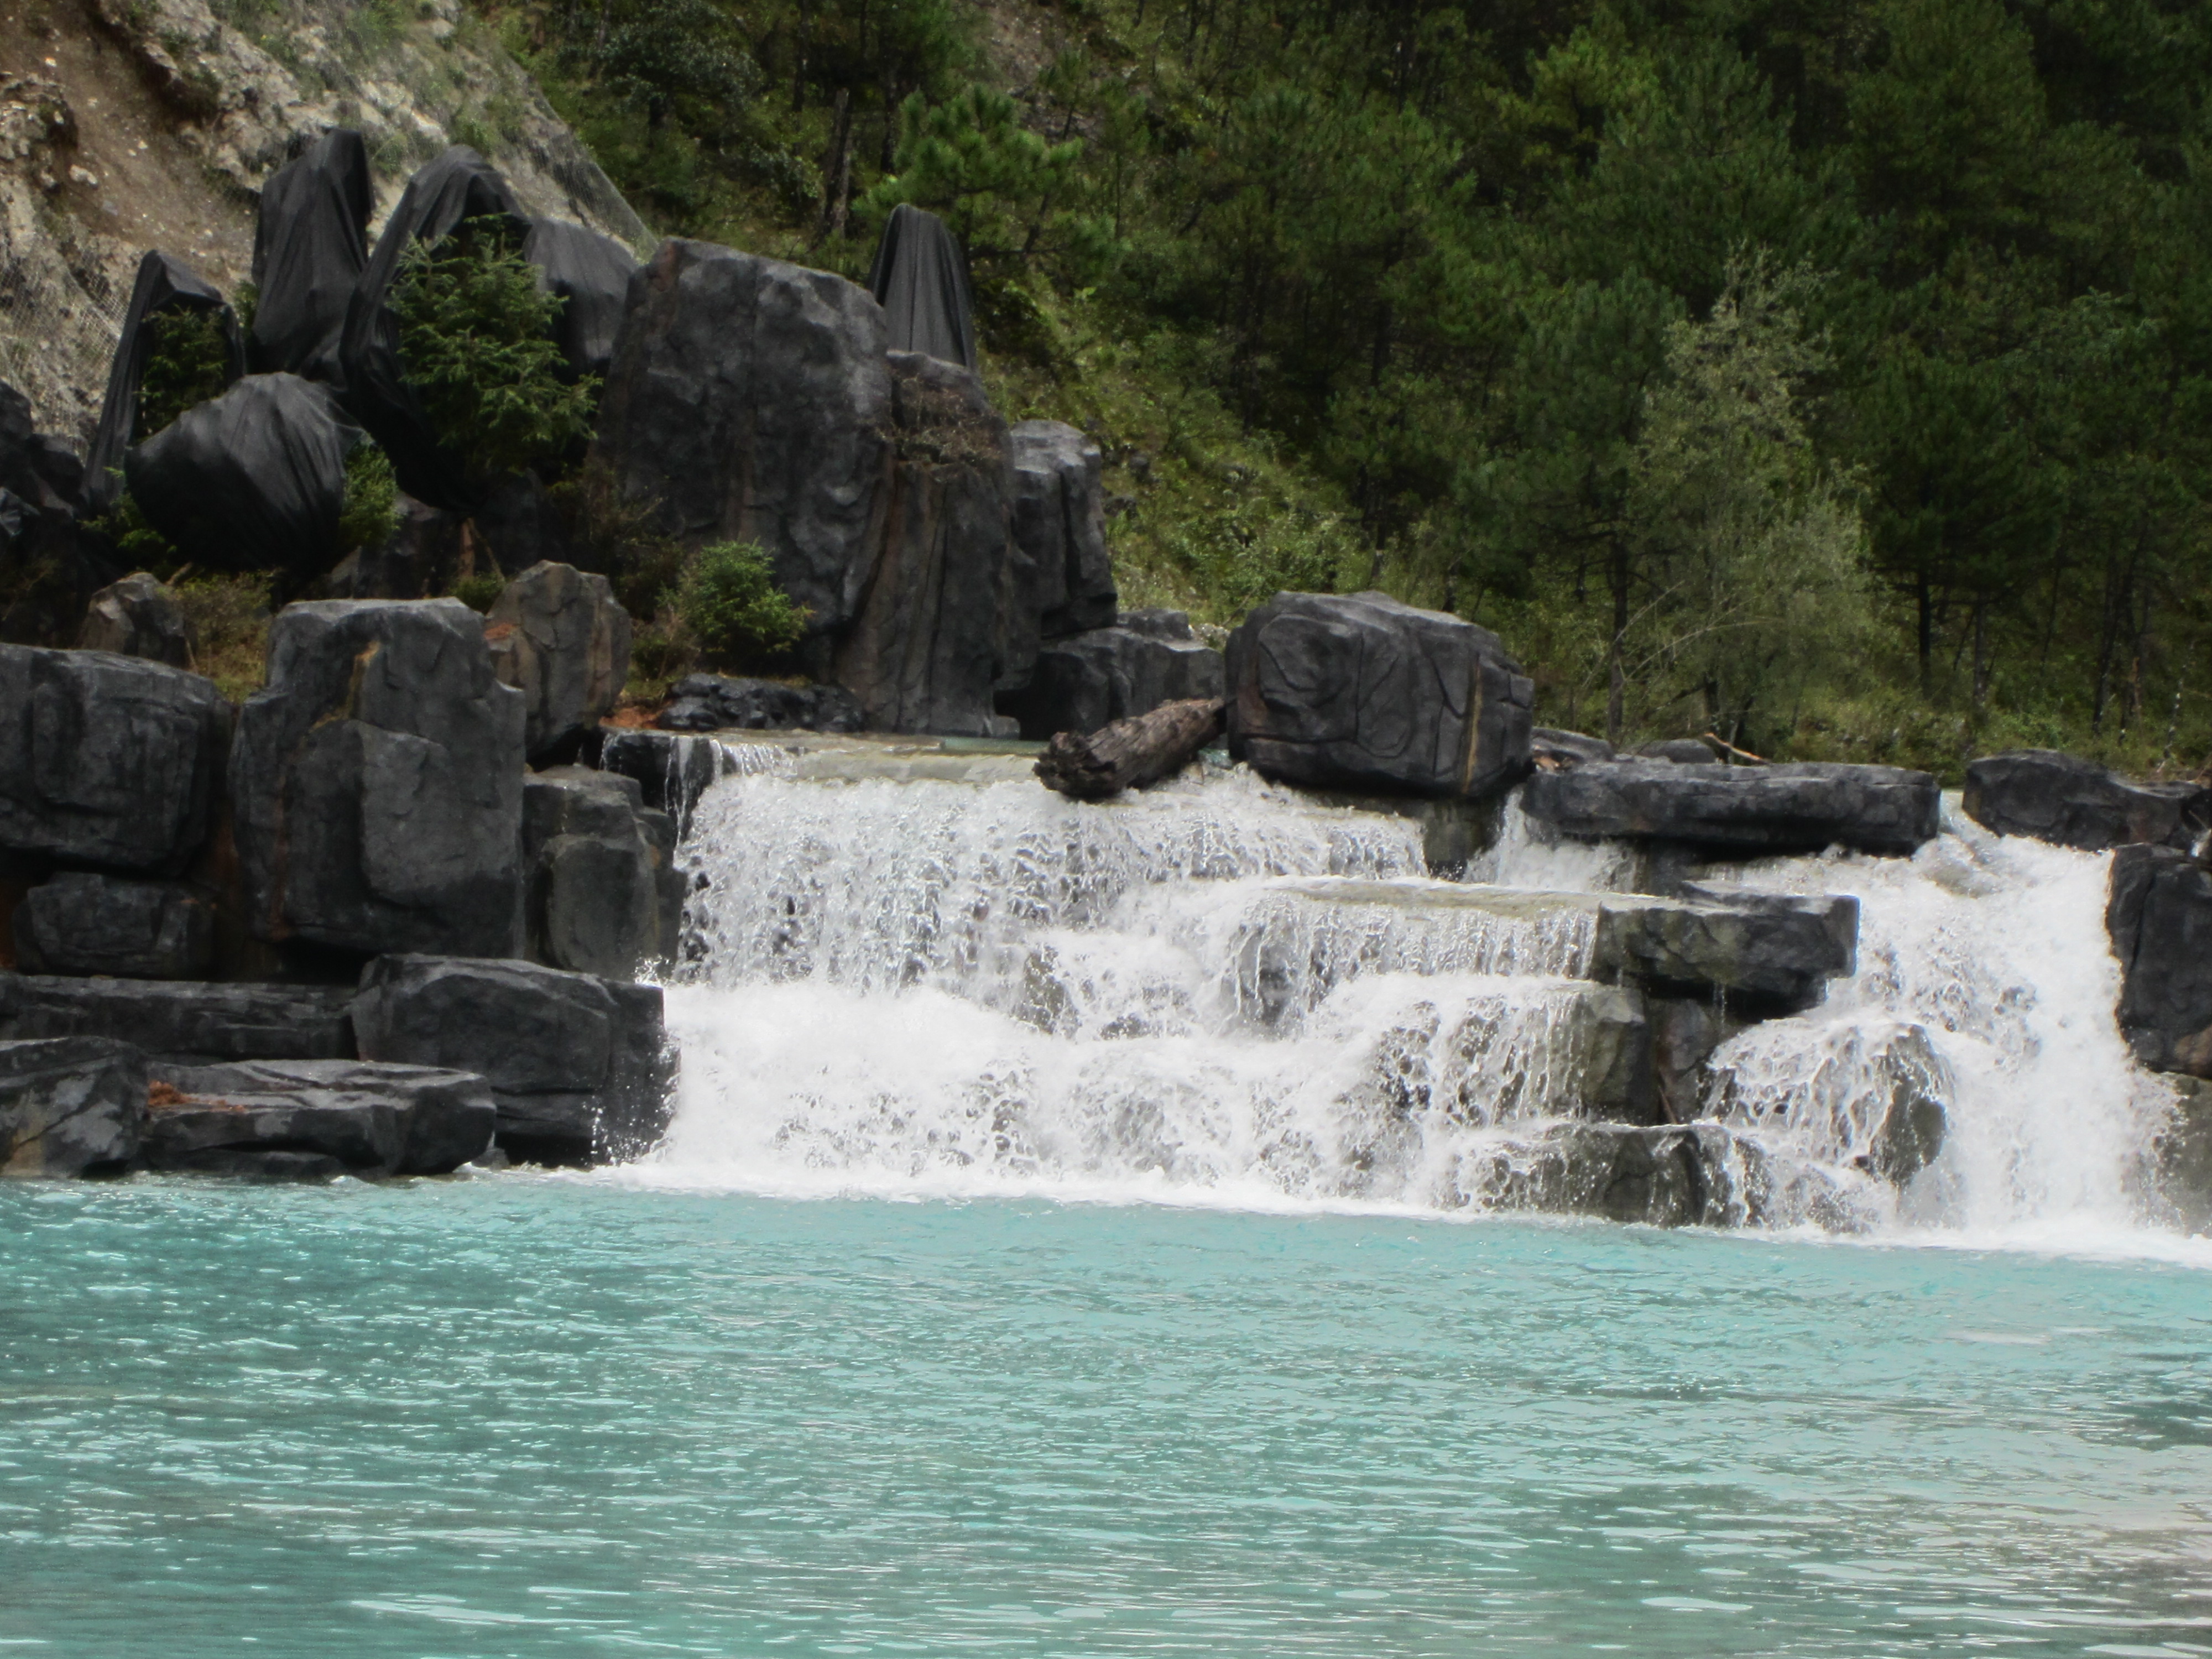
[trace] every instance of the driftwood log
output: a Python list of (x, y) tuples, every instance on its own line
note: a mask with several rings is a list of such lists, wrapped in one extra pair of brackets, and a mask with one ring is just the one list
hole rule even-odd
[(1197, 699), (1165, 703), (1146, 714), (1115, 721), (1087, 735), (1063, 732), (1053, 737), (1034, 769), (1047, 787), (1078, 800), (1096, 800), (1158, 781), (1180, 771), (1199, 751), (1224, 732), (1226, 703), (1221, 699)]

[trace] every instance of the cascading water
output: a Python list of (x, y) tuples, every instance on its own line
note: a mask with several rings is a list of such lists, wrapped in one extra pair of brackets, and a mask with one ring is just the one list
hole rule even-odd
[[(684, 1047), (681, 1103), (668, 1143), (642, 1177), (775, 1190), (1124, 1194), (1245, 1204), (1375, 1202), (1456, 1212), (1495, 1201), (1541, 1127), (1578, 1110), (1611, 1059), (1623, 994), (1588, 980), (1595, 904), (1568, 897), (1627, 887), (1634, 863), (1622, 848), (1544, 845), (1511, 807), (1496, 845), (1455, 884), (1427, 878), (1416, 821), (1315, 802), (1224, 768), (1102, 807), (1066, 803), (1002, 761), (933, 775), (879, 763), (747, 758), (699, 800), (686, 845), (696, 885), (670, 1018)], [(1738, 867), (1730, 878), (1748, 890), (1856, 893), (1862, 900), (1859, 969), (1809, 1012), (1743, 1030), (1713, 1054), (1705, 1111), (1771, 1160), (1769, 1221), (1981, 1230), (2075, 1220), (2130, 1226), (2156, 1218), (2143, 1187), (2145, 1151), (2169, 1100), (2161, 1084), (2134, 1068), (2111, 1018), (2118, 978), (2101, 926), (2106, 860), (1952, 826), (1915, 859), (1794, 858)], [(1884, 1117), (1918, 1103), (1948, 1120), (1941, 1154), (1899, 1194), (1864, 1172)]]

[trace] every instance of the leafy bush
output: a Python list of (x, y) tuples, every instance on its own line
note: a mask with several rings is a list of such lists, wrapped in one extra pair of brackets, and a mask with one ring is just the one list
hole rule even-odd
[(756, 544), (724, 542), (705, 547), (689, 565), (678, 588), (673, 609), (702, 648), (711, 658), (742, 663), (757, 663), (787, 653), (804, 635), (808, 612), (775, 585), (769, 554)]
[(159, 574), (175, 566), (179, 555), (174, 545), (147, 520), (134, 497), (126, 489), (118, 495), (106, 512), (85, 521), (85, 528), (106, 538), (117, 554), (134, 567)]
[(358, 548), (378, 545), (388, 539), (398, 526), (396, 482), (388, 457), (374, 442), (363, 440), (347, 455), (344, 501), (340, 520), (337, 551), (342, 556)]
[(141, 377), (133, 439), (139, 441), (163, 429), (185, 411), (222, 393), (229, 383), (233, 362), (220, 311), (175, 308), (156, 313), (145, 323), (152, 340)]
[(236, 702), (264, 685), (266, 676), (266, 643), (272, 608), (273, 573), (201, 576), (176, 585), (175, 592), (185, 617), (197, 671), (214, 680), (223, 695)]
[(480, 614), (488, 612), (506, 586), (505, 579), (495, 573), (487, 574), (473, 574), (459, 577), (454, 583), (452, 595)]
[(587, 434), (598, 382), (592, 378), (564, 384), (563, 359), (550, 332), (565, 301), (538, 289), (535, 270), (495, 223), (467, 221), (435, 246), (417, 242), (406, 252), (389, 302), (398, 324), (402, 368), (437, 435), (477, 478), (489, 479), (555, 456)]
[(619, 602), (635, 618), (657, 615), (682, 577), (688, 560), (682, 544), (659, 530), (656, 502), (626, 495), (611, 468), (594, 460), (550, 488), (549, 494), (562, 512), (568, 534), (571, 560), (580, 568), (608, 577)]

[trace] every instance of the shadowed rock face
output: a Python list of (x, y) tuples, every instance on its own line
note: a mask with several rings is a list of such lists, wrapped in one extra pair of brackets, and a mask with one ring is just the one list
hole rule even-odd
[(348, 1011), (353, 993), (349, 988), (295, 985), (138, 981), (0, 973), (0, 1040), (85, 1036), (126, 1040), (151, 1054), (181, 1059), (345, 1058), (355, 1051)]
[(1832, 844), (1879, 854), (1907, 854), (1936, 836), (1940, 828), (1940, 787), (1931, 775), (1888, 767), (1805, 763), (1760, 767), (1683, 766), (1668, 761), (1622, 759), (1589, 763), (1533, 776), (1522, 794), (1524, 811), (1552, 833), (1577, 839), (1629, 838), (1676, 842), (1721, 854), (1746, 855), (1818, 851)]
[(1283, 593), (1253, 611), (1231, 637), (1227, 653), (1230, 750), (1272, 779), (1327, 787), (1383, 789), (1437, 796), (1477, 796), (1513, 782), (1529, 767), (1532, 685), (1489, 631), (1443, 613), (1417, 610), (1377, 592), (1348, 596)]
[(688, 676), (671, 688), (671, 703), (655, 717), (654, 726), (671, 732), (708, 732), (723, 730), (798, 730), (858, 732), (865, 722), (859, 704), (844, 687), (833, 684), (793, 685), (776, 681), (701, 673)]
[(164, 1100), (146, 1113), (143, 1138), (144, 1161), (156, 1170), (240, 1173), (243, 1159), (290, 1153), (333, 1159), (347, 1171), (364, 1175), (445, 1174), (486, 1152), (492, 1141), (496, 1110), (487, 1083), (479, 1076), (450, 1070), (343, 1060), (262, 1060), (204, 1067), (155, 1064), (150, 1074)]
[(0, 645), (0, 850), (74, 866), (166, 873), (179, 870), (204, 842), (231, 726), (231, 709), (210, 680), (165, 665), (102, 653)]
[(1458, 1179), (1468, 1194), (1497, 1209), (1598, 1216), (1618, 1222), (1666, 1226), (1755, 1224), (1767, 1217), (1774, 1202), (1776, 1181), (1766, 1155), (1753, 1143), (1717, 1124), (1641, 1127), (1609, 1123), (1562, 1123), (1526, 1140), (1509, 1142), (1468, 1162)]
[(1662, 991), (1724, 993), (1753, 1006), (1800, 1008), (1817, 1000), (1826, 980), (1855, 972), (1859, 907), (1856, 896), (1735, 894), (1690, 886), (1675, 901), (1638, 904), (1619, 899), (1599, 909), (1594, 957), (1596, 971), (1630, 978)]
[(2106, 916), (2108, 932), (2124, 976), (2117, 1017), (2138, 1060), (2149, 1068), (2212, 1078), (2212, 874), (2184, 853), (2169, 848), (2137, 845), (2122, 848), (2113, 857)]
[(497, 1105), (499, 1144), (516, 1157), (555, 1163), (580, 1163), (638, 1155), (659, 1138), (668, 1121), (668, 1074), (659, 988), (631, 984), (518, 962), (390, 955), (368, 964), (351, 1012), (362, 1058), (469, 1071), (487, 1079)]
[(148, 1089), (144, 1058), (133, 1046), (111, 1039), (71, 1036), (41, 1040), (0, 1041), (0, 1176), (69, 1176), (120, 1169), (137, 1155)]
[(548, 965), (627, 981), (647, 962), (673, 958), (687, 882), (675, 865), (676, 831), (667, 814), (644, 806), (636, 781), (615, 774), (568, 766), (536, 774), (525, 785), (524, 857), (529, 881), (528, 925), (531, 955)]
[(27, 894), (15, 913), (14, 929), (18, 963), (28, 972), (113, 975), (161, 980), (192, 980), (207, 974), (212, 957), (214, 914), (212, 904), (180, 884), (134, 881), (70, 872), (58, 876)]
[(841, 278), (705, 243), (667, 240), (631, 280), (627, 311), (602, 396), (595, 452), (628, 500), (653, 506), (664, 531), (693, 545), (721, 539), (755, 540), (769, 550), (779, 586), (810, 611), (815, 632), (842, 629), (856, 614), (879, 543), (892, 456), (892, 388), (883, 312), (866, 291)]
[(2198, 1232), (2212, 1231), (2212, 1089), (2196, 1079), (2176, 1079), (2177, 1103), (2172, 1115), (2156, 1137), (2154, 1148), (2158, 1189), (2185, 1230)]
[(183, 610), (173, 591), (148, 574), (137, 572), (93, 595), (78, 641), (80, 648), (162, 662), (178, 668), (190, 668), (191, 654), (190, 635)]
[(1042, 741), (1059, 732), (1092, 733), (1113, 721), (1144, 714), (1166, 703), (1194, 699), (1220, 699), (1226, 694), (1223, 655), (1196, 639), (1183, 612), (1127, 612), (1118, 625), (1074, 634), (1048, 642), (1039, 653), (1030, 683), (1022, 692), (1000, 694), (998, 707), (1019, 722), (1022, 738)]
[(525, 745), (534, 761), (566, 750), (572, 755), (586, 732), (613, 708), (627, 679), (631, 647), (632, 620), (616, 599), (605, 577), (544, 561), (523, 572), (503, 587), (486, 618), (485, 633), (496, 678), (522, 693), (526, 714)]
[(246, 703), (232, 757), (231, 783), (250, 924), (264, 939), (296, 939), (362, 953), (429, 948), (490, 956), (512, 955), (520, 941), (520, 835), (526, 711), (522, 694), (495, 681), (480, 617), (454, 599), (419, 601), (326, 601), (289, 606), (271, 627), (270, 685)]
[(1045, 640), (1114, 624), (1119, 605), (1104, 530), (1102, 451), (1078, 428), (1062, 422), (1032, 419), (1017, 423), (1009, 430), (1012, 470), (1012, 532), (1019, 555), (1017, 580), (1026, 585), (1022, 602), (1037, 619), (1040, 637)]
[(2149, 783), (2132, 781), (2094, 763), (2055, 750), (2034, 750), (1984, 757), (1968, 763), (1963, 807), (1976, 822), (2002, 836), (2026, 836), (2053, 844), (2094, 851), (2136, 843), (2156, 843), (2186, 848), (2212, 823), (2212, 791), (2193, 783)]

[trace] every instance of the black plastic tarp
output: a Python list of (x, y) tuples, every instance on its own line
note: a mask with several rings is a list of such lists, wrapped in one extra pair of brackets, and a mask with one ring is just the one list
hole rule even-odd
[(140, 386), (154, 341), (152, 319), (167, 311), (198, 309), (216, 311), (222, 318), (232, 365), (228, 378), (234, 380), (244, 372), (243, 348), (235, 319), (222, 295), (174, 258), (155, 250), (143, 257), (112, 362), (102, 410), (87, 454), (85, 494), (88, 510), (98, 514), (112, 505), (123, 489), (118, 473), (134, 436)]
[(611, 362), (616, 338), (625, 311), (629, 279), (639, 263), (617, 240), (578, 224), (541, 217), (535, 219), (524, 247), (525, 257), (538, 270), (540, 288), (566, 301), (554, 332), (572, 374), (605, 376)]
[(301, 155), (271, 177), (262, 188), (252, 270), (258, 297), (246, 346), (249, 368), (255, 373), (288, 373), (335, 385), (343, 385), (340, 348), (350, 298), (367, 261), (366, 228), (373, 210), (374, 191), (367, 150), (360, 132), (342, 129), (325, 132)]
[(471, 512), (480, 504), (489, 481), (471, 479), (459, 460), (436, 439), (418, 400), (405, 381), (397, 323), (386, 302), (407, 249), (417, 241), (436, 243), (464, 221), (488, 216), (503, 218), (519, 246), (532, 228), (504, 179), (476, 150), (456, 145), (414, 174), (391, 216), (350, 297), (341, 350), (348, 408), (388, 454), (400, 488), (421, 501), (461, 513)]
[(197, 405), (126, 454), (129, 489), (148, 521), (176, 545), (182, 557), (201, 567), (247, 571), (281, 568), (299, 579), (319, 574), (335, 561), (345, 491), (347, 455), (362, 437), (330, 388), (289, 374), (246, 376), (218, 398)]
[(970, 290), (965, 258), (957, 238), (937, 216), (903, 204), (895, 208), (884, 228), (869, 278), (869, 289), (887, 313), (890, 349), (923, 353), (974, 369), (977, 367)]

